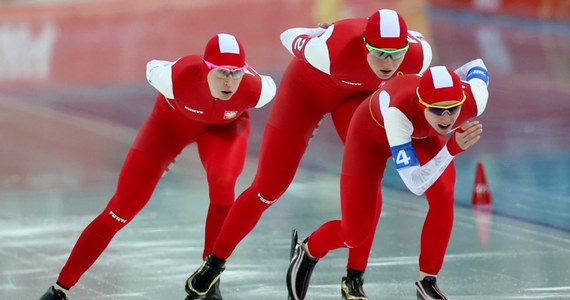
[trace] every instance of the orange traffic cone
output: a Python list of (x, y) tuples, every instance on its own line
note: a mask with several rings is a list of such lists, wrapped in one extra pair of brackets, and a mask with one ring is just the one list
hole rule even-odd
[(472, 205), (488, 205), (493, 203), (491, 198), (490, 191), (484, 171), (482, 163), (478, 162), (477, 164), (472, 196)]

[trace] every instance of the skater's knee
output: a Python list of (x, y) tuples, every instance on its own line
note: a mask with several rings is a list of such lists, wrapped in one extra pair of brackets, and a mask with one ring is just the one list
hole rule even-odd
[(274, 203), (279, 199), (275, 197), (264, 197), (259, 191), (257, 194), (256, 192), (255, 198), (260, 202), (268, 206), (272, 205)]
[(210, 190), (220, 193), (229, 193), (234, 191), (238, 176), (230, 175), (219, 176), (219, 175), (212, 174), (207, 176), (207, 180), (208, 184)]
[(276, 202), (283, 193), (282, 191), (278, 190), (271, 186), (261, 185), (255, 181), (248, 190), (249, 198), (251, 199), (255, 199), (255, 202), (261, 203), (265, 205), (271, 205)]
[(360, 231), (361, 232), (355, 232), (348, 234), (344, 234), (343, 237), (344, 243), (347, 248), (355, 248), (360, 246), (366, 242), (368, 236), (368, 232), (364, 232)]
[(103, 226), (114, 232), (117, 232), (127, 225), (131, 221), (123, 216), (117, 212), (107, 208), (97, 217)]
[(282, 196), (286, 191), (292, 182), (293, 176), (285, 176), (283, 175), (279, 176), (275, 174), (268, 174), (268, 172), (261, 172), (256, 175), (250, 189), (257, 191), (256, 194), (260, 194), (263, 198), (270, 201), (274, 201)]
[(121, 229), (129, 223), (144, 206), (132, 205), (126, 205), (132, 202), (126, 201), (122, 201), (115, 195), (107, 206), (99, 216), (98, 218), (102, 220), (105, 225), (117, 231)]

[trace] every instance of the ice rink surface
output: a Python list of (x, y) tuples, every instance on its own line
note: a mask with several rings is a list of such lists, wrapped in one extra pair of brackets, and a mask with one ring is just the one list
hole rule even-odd
[[(348, 0), (312, 1), (242, 0), (189, 1), (175, 0), (33, 1), (13, 0), (0, 3), (0, 299), (37, 299), (53, 283), (83, 228), (102, 210), (113, 193), (120, 166), (140, 125), (152, 108), (155, 92), (145, 81), (145, 63), (153, 58), (171, 60), (190, 53), (201, 53), (208, 38), (218, 32), (232, 32), (244, 42), (250, 65), (278, 81), (291, 56), (279, 43), (279, 34), (288, 27), (309, 27), (340, 18), (367, 17), (378, 8), (396, 8), (406, 19), (410, 28), (423, 33), (434, 49), (434, 65), (445, 64), (453, 69), (474, 58), (484, 58), (491, 75), (489, 105), (480, 120), (486, 128), (479, 144), (455, 159), (458, 172), (455, 225), (446, 260), (439, 277), (440, 288), (452, 299), (570, 299), (570, 136), (567, 132), (570, 124), (570, 12), (564, 1), (540, 1), (526, 13), (508, 8), (511, 1), (472, 1), (476, 3), (505, 3), (495, 11), (489, 6), (465, 8), (445, 0), (381, 1)], [(164, 177), (146, 208), (116, 236), (102, 256), (71, 291), (70, 299), (185, 299), (184, 281), (201, 263), (204, 223), (208, 200), (204, 172), (192, 145), (181, 155), (171, 171)], [(323, 222), (339, 217), (338, 176), (342, 147), (327, 116), (309, 148), (291, 187), (236, 249), (221, 279), (224, 299), (286, 299), (285, 275), (287, 270), (291, 230), (296, 227), (303, 238)], [(419, 237), (427, 206), (424, 198), (408, 193), (393, 168), (388, 168), (384, 182), (384, 208), (365, 280), (365, 289), (370, 299), (415, 299)], [(340, 299), (340, 282), (346, 263), (346, 251), (333, 251), (315, 268), (307, 299)], [(261, 134), (270, 106), (252, 112), (252, 130), (247, 165), (236, 189), (239, 194), (253, 179)], [(476, 162), (484, 164), (493, 205), (480, 208), (471, 206)]]

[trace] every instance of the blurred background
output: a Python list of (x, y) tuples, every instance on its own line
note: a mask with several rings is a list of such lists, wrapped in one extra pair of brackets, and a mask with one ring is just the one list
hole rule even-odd
[[(153, 106), (156, 91), (145, 82), (145, 64), (152, 59), (174, 60), (189, 53), (201, 53), (208, 39), (218, 32), (234, 33), (244, 44), (249, 64), (263, 74), (270, 75), (278, 82), (291, 57), (279, 41), (279, 34), (289, 27), (310, 27), (344, 18), (366, 18), (379, 8), (393, 8), (403, 15), (410, 29), (423, 33), (434, 52), (433, 64), (456, 68), (475, 58), (483, 58), (491, 74), (489, 105), (480, 119), (485, 129), (481, 142), (455, 159), (458, 172), (456, 195), (458, 221), (473, 230), (474, 238), (464, 235), (460, 225), (452, 238), (451, 253), (483, 253), (494, 273), (483, 278), (458, 271), (473, 268), (473, 261), (449, 267), (471, 281), (460, 280), (451, 272), (447, 289), (462, 299), (532, 299), (570, 298), (568, 254), (570, 242), (570, 109), (570, 0), (294, 0), (288, 1), (266, 0), (0, 0), (0, 294), (7, 299), (36, 299), (53, 282), (83, 227), (105, 206), (113, 192), (122, 161), (139, 128)], [(155, 295), (184, 298), (183, 280), (198, 265), (207, 200), (204, 175), (193, 145), (181, 155), (172, 171), (161, 183), (145, 211), (115, 238), (108, 250), (78, 286), (75, 299), (156, 299)], [(279, 263), (257, 263), (257, 269), (228, 270), (227, 299), (285, 299), (283, 277), (286, 270), (289, 232), (295, 226), (307, 234), (323, 221), (338, 217), (338, 179), (342, 146), (327, 116), (309, 148), (293, 185), (275, 206), (235, 254), (238, 266), (255, 266), (255, 255), (283, 255)], [(379, 294), (386, 293), (394, 299), (413, 299), (414, 261), (423, 214), (397, 220), (398, 213), (425, 212), (425, 200), (410, 196), (392, 166), (386, 172), (384, 186), (389, 194), (381, 227), (388, 232), (381, 239), (396, 239), (398, 248), (383, 248), (377, 254), (381, 261), (400, 255), (412, 274), (394, 272), (405, 279), (389, 286), (375, 285)], [(259, 144), (271, 104), (252, 113), (252, 131), (246, 169), (240, 180), (237, 193), (249, 184), (254, 174)], [(484, 212), (485, 236), (482, 240), (473, 207), (477, 163), (483, 165), (489, 192)], [(338, 298), (337, 274), (316, 281), (316, 299)], [(532, 251), (500, 268), (491, 259), (500, 256), (502, 261), (528, 246)], [(344, 259), (338, 254), (323, 271), (341, 271)], [(463, 284), (482, 283), (495, 294), (490, 298), (471, 284), (467, 292)], [(371, 263), (372, 273), (385, 274), (385, 265)], [(272, 272), (276, 278), (260, 280), (260, 271)], [(515, 280), (522, 272), (534, 274), (521, 282)], [(414, 231), (400, 234), (397, 230), (409, 225)], [(525, 243), (542, 240), (538, 249)], [(136, 253), (150, 255), (144, 262)], [(151, 284), (158, 273), (160, 285)]]

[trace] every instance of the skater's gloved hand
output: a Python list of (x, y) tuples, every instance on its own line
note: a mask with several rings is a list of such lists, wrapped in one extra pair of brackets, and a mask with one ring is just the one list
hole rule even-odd
[(478, 121), (465, 122), (461, 127), (456, 129), (452, 136), (450, 138), (447, 143), (447, 147), (449, 152), (453, 157), (464, 151), (479, 141), (482, 130), (482, 124)]

